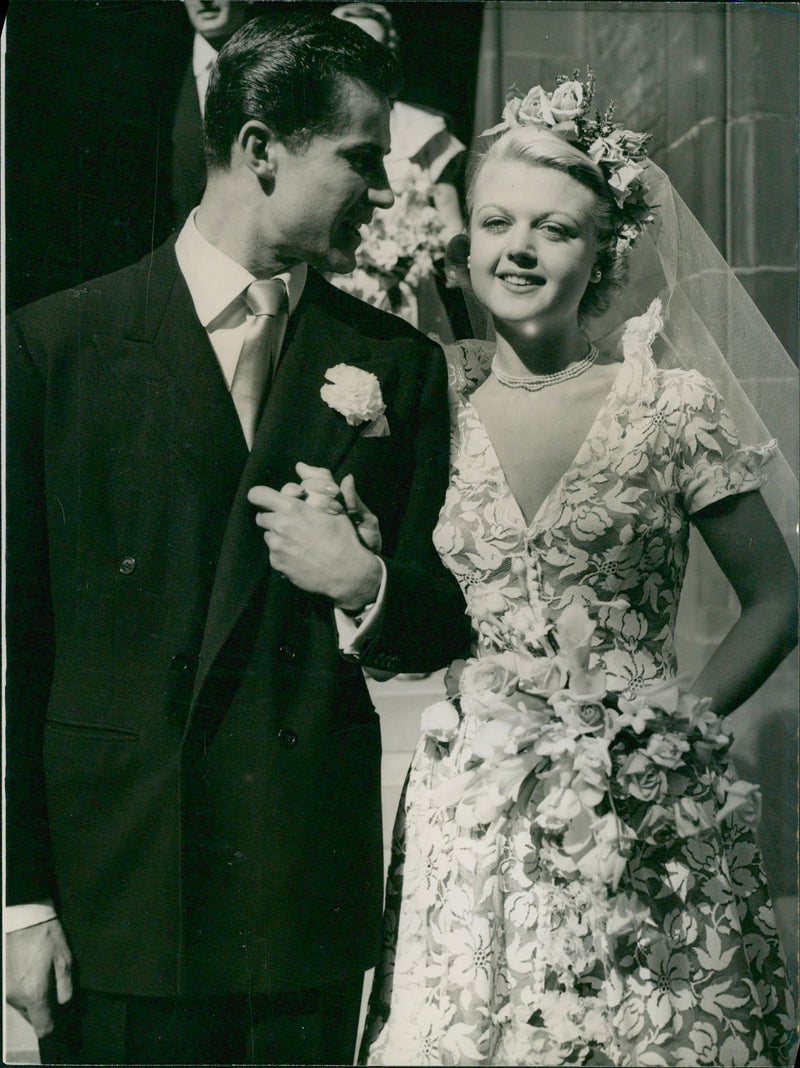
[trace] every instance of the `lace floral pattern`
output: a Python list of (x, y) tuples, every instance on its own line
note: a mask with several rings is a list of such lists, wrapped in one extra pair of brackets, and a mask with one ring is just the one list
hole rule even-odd
[(622, 342), (624, 358), (613, 386), (573, 463), (546, 498), (530, 525), (526, 524), (508, 486), (489, 439), (468, 396), (485, 377), (486, 347), (481, 343), (467, 361), (462, 359), (463, 344), (449, 351), (462, 367), (450, 372), (456, 390), (451, 451), (451, 482), (435, 536), (437, 548), (466, 590), (492, 583), (509, 585), (511, 559), (521, 554), (529, 570), (528, 581), (554, 619), (572, 602), (584, 603), (598, 622), (595, 650), (610, 678), (609, 686), (631, 697), (645, 682), (676, 674), (672, 636), (687, 557), (690, 514), (721, 498), (759, 488), (765, 480), (763, 466), (776, 450), (775, 442), (743, 449), (723, 401), (714, 386), (696, 372), (657, 369), (650, 348), (661, 323), (655, 304), (647, 314), (629, 322)]
[[(751, 829), (740, 809), (702, 833), (670, 842), (636, 841), (617, 887), (613, 924), (603, 883), (576, 872), (554, 873), (527, 805), (509, 803), (487, 808), (484, 823), (456, 819), (457, 806), (439, 807), (432, 800), (470, 768), (478, 720), (465, 708), (455, 729), (435, 706), (416, 750), (398, 815), (387, 889), (384, 957), (376, 973), (362, 1056), (374, 1064), (580, 1064), (593, 1055), (620, 1065), (783, 1065), (794, 1022), (769, 897)], [(592, 636), (593, 662), (603, 666), (610, 689), (631, 700), (649, 683), (675, 675), (672, 632), (686, 559), (689, 514), (715, 500), (759, 487), (773, 444), (743, 450), (718, 392), (698, 374), (657, 369), (649, 349), (661, 322), (657, 306), (629, 323), (623, 340), (623, 361), (615, 382), (572, 466), (557, 483), (530, 524), (525, 523), (469, 396), (487, 374), (491, 351), (478, 343), (450, 348), (453, 423), (451, 484), (435, 535), (437, 548), (460, 581), (472, 607), (518, 596), (520, 574), (529, 604), (503, 618), (529, 628), (533, 617), (557, 622), (569, 605), (584, 605), (597, 625)], [(487, 659), (497, 653), (496, 636), (475, 627), (475, 653)], [(502, 763), (491, 787), (504, 794)]]

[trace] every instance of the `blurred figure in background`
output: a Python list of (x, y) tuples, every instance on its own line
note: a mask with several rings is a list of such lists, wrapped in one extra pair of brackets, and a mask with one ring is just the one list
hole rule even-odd
[(235, 32), (257, 11), (252, 0), (183, 0), (189, 21), (195, 32), (191, 60), (186, 69), (179, 93), (172, 130), (171, 185), (171, 197), (177, 223), (182, 223), (201, 198), (206, 184), (206, 167), (203, 149), (203, 121), (205, 98), (210, 72), (220, 49)]
[[(435, 334), (446, 343), (469, 332), (460, 290), (446, 289), (442, 267), (448, 240), (463, 229), (463, 188), (466, 147), (450, 132), (445, 116), (436, 111), (395, 100), (390, 113), (391, 152), (384, 162), (396, 200), (394, 208), (372, 221), (358, 255), (358, 265), (350, 276), (337, 276), (335, 284), (370, 303), (399, 315), (426, 333)], [(398, 57), (400, 40), (387, 7), (369, 1), (344, 4), (333, 10), (332, 15), (357, 25)]]

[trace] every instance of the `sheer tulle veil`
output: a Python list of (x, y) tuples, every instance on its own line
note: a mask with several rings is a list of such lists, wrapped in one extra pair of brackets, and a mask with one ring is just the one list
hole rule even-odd
[(763, 493), (797, 559), (798, 429), (800, 424), (797, 368), (721, 254), (658, 165), (647, 163), (648, 200), (656, 207), (656, 218), (629, 252), (629, 283), (614, 296), (611, 309), (601, 318), (587, 321), (587, 334), (602, 346), (612, 347), (623, 322), (643, 312), (656, 296), (662, 302), (664, 326), (653, 350), (660, 366), (694, 368), (713, 381), (726, 399), (744, 444), (753, 444), (776, 438), (780, 451), (770, 465), (770, 478)]

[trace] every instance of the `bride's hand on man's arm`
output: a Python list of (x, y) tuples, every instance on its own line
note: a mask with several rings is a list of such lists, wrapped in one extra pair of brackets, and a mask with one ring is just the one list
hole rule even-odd
[(338, 487), (329, 470), (301, 463), (295, 466), (301, 481), (297, 483), (288, 483), (282, 487), (281, 493), (301, 499), (315, 509), (335, 515), (346, 511), (363, 544), (374, 553), (380, 553), (382, 542), (378, 519), (361, 500), (356, 490), (354, 476), (346, 475)]

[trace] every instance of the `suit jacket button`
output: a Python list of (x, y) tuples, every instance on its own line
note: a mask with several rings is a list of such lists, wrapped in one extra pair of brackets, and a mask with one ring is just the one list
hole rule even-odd
[(284, 659), (290, 662), (294, 662), (297, 658), (297, 652), (292, 646), (284, 644), (280, 646), (278, 651), (280, 656)]
[(119, 564), (119, 572), (124, 575), (128, 575), (132, 574), (136, 567), (136, 560), (132, 557), (124, 557)]
[(295, 731), (287, 728), (281, 728), (278, 732), (278, 737), (283, 746), (290, 748), (294, 747), (298, 742), (299, 738)]

